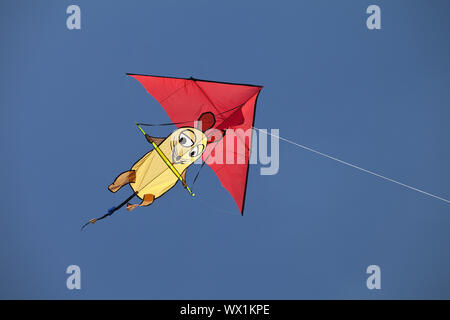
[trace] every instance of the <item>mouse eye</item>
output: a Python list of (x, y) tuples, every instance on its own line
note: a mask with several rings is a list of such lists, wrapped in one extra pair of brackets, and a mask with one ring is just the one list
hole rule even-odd
[(191, 150), (189, 154), (191, 158), (192, 157), (196, 157), (199, 153), (199, 146), (197, 146)]
[(182, 133), (179, 135), (179, 139), (178, 142), (184, 147), (189, 147), (193, 145), (193, 141), (186, 135)]

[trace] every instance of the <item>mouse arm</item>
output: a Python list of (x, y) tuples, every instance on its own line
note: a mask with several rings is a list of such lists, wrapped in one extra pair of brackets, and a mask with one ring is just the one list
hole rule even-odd
[(187, 167), (181, 174), (183, 187), (186, 188), (187, 188), (186, 179), (186, 175)]
[(145, 134), (145, 137), (150, 144), (154, 143), (153, 142), (158, 146), (165, 140), (165, 138), (155, 137), (150, 136), (147, 134)]

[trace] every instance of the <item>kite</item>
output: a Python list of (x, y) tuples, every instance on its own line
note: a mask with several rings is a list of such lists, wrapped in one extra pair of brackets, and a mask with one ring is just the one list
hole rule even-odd
[[(222, 185), (234, 199), (242, 216), (244, 211), (252, 137), (248, 132), (253, 129), (256, 104), (262, 86), (187, 78), (182, 78), (136, 74), (126, 74), (134, 78), (156, 99), (166, 112), (172, 122), (158, 125), (174, 125), (178, 128), (166, 138), (151, 137), (140, 126), (158, 126), (154, 124), (137, 123), (138, 127), (153, 148), (140, 159), (128, 170), (120, 174), (108, 188), (112, 192), (116, 192), (125, 185), (129, 185), (134, 193), (119, 205), (110, 209), (104, 216), (90, 220), (82, 228), (89, 224), (105, 218), (124, 206), (130, 211), (139, 206), (147, 206), (169, 191), (179, 180), (192, 196), (194, 195), (186, 182), (186, 171), (191, 164), (200, 159), (214, 171)], [(222, 161), (208, 161), (209, 157), (218, 150), (222, 156)], [(142, 201), (138, 204), (128, 203), (136, 196)]]

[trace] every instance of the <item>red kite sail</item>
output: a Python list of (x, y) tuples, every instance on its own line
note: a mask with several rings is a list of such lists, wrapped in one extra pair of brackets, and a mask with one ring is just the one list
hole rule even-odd
[[(251, 132), (254, 122), (256, 102), (262, 86), (211, 81), (188, 78), (180, 78), (133, 74), (127, 74), (140, 82), (144, 87), (161, 105), (167, 113), (172, 122), (178, 127), (189, 126), (194, 126), (194, 119), (198, 119), (201, 114), (208, 112), (214, 113), (216, 121), (213, 128), (226, 132), (224, 136), (219, 142), (208, 145), (208, 150), (203, 155), (203, 161), (207, 160), (208, 155), (220, 149), (223, 153), (222, 161), (216, 161), (212, 163), (206, 162), (217, 175), (223, 186), (233, 197), (241, 213), (243, 214), (249, 165), (250, 151), (252, 140)], [(228, 129), (235, 129), (232, 131), (225, 131)]]

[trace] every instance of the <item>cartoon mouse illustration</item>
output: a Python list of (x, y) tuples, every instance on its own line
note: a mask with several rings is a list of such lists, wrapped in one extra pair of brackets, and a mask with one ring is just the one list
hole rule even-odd
[[(176, 184), (178, 180), (182, 181), (184, 187), (193, 195), (186, 183), (186, 174), (187, 168), (203, 155), (209, 142), (217, 142), (224, 134), (220, 130), (218, 135), (213, 128), (215, 121), (214, 113), (209, 112), (205, 112), (199, 118), (194, 127), (183, 127), (176, 130), (166, 138), (153, 137), (147, 134), (139, 127), (144, 134), (148, 142), (155, 148), (148, 152), (131, 167), (131, 169), (120, 174), (108, 188), (111, 192), (115, 193), (128, 183), (134, 192), (131, 196), (119, 205), (108, 210), (108, 213), (99, 218), (92, 219), (82, 226), (82, 229), (89, 224), (105, 218), (109, 216), (126, 204), (127, 210), (131, 211), (140, 206), (148, 206), (168, 191)], [(130, 204), (129, 201), (136, 196), (142, 200), (139, 204)]]
[[(108, 188), (113, 194), (129, 183), (136, 196), (142, 200), (140, 204), (133, 204), (127, 203), (127, 210), (130, 211), (139, 206), (147, 206), (153, 203), (155, 199), (159, 198), (173, 187), (179, 179), (168, 167), (163, 158), (153, 149), (147, 153), (133, 165), (131, 169), (119, 175)], [(163, 154), (165, 155), (177, 172), (181, 173), (183, 186), (186, 188), (186, 174), (187, 168), (199, 158), (201, 157), (205, 150), (208, 142), (205, 132), (213, 126), (215, 122), (214, 115), (210, 112), (202, 114), (198, 120), (196, 128), (192, 127), (183, 127), (176, 130), (166, 138), (162, 138), (152, 137), (147, 134), (144, 135), (149, 143), (155, 143)]]

